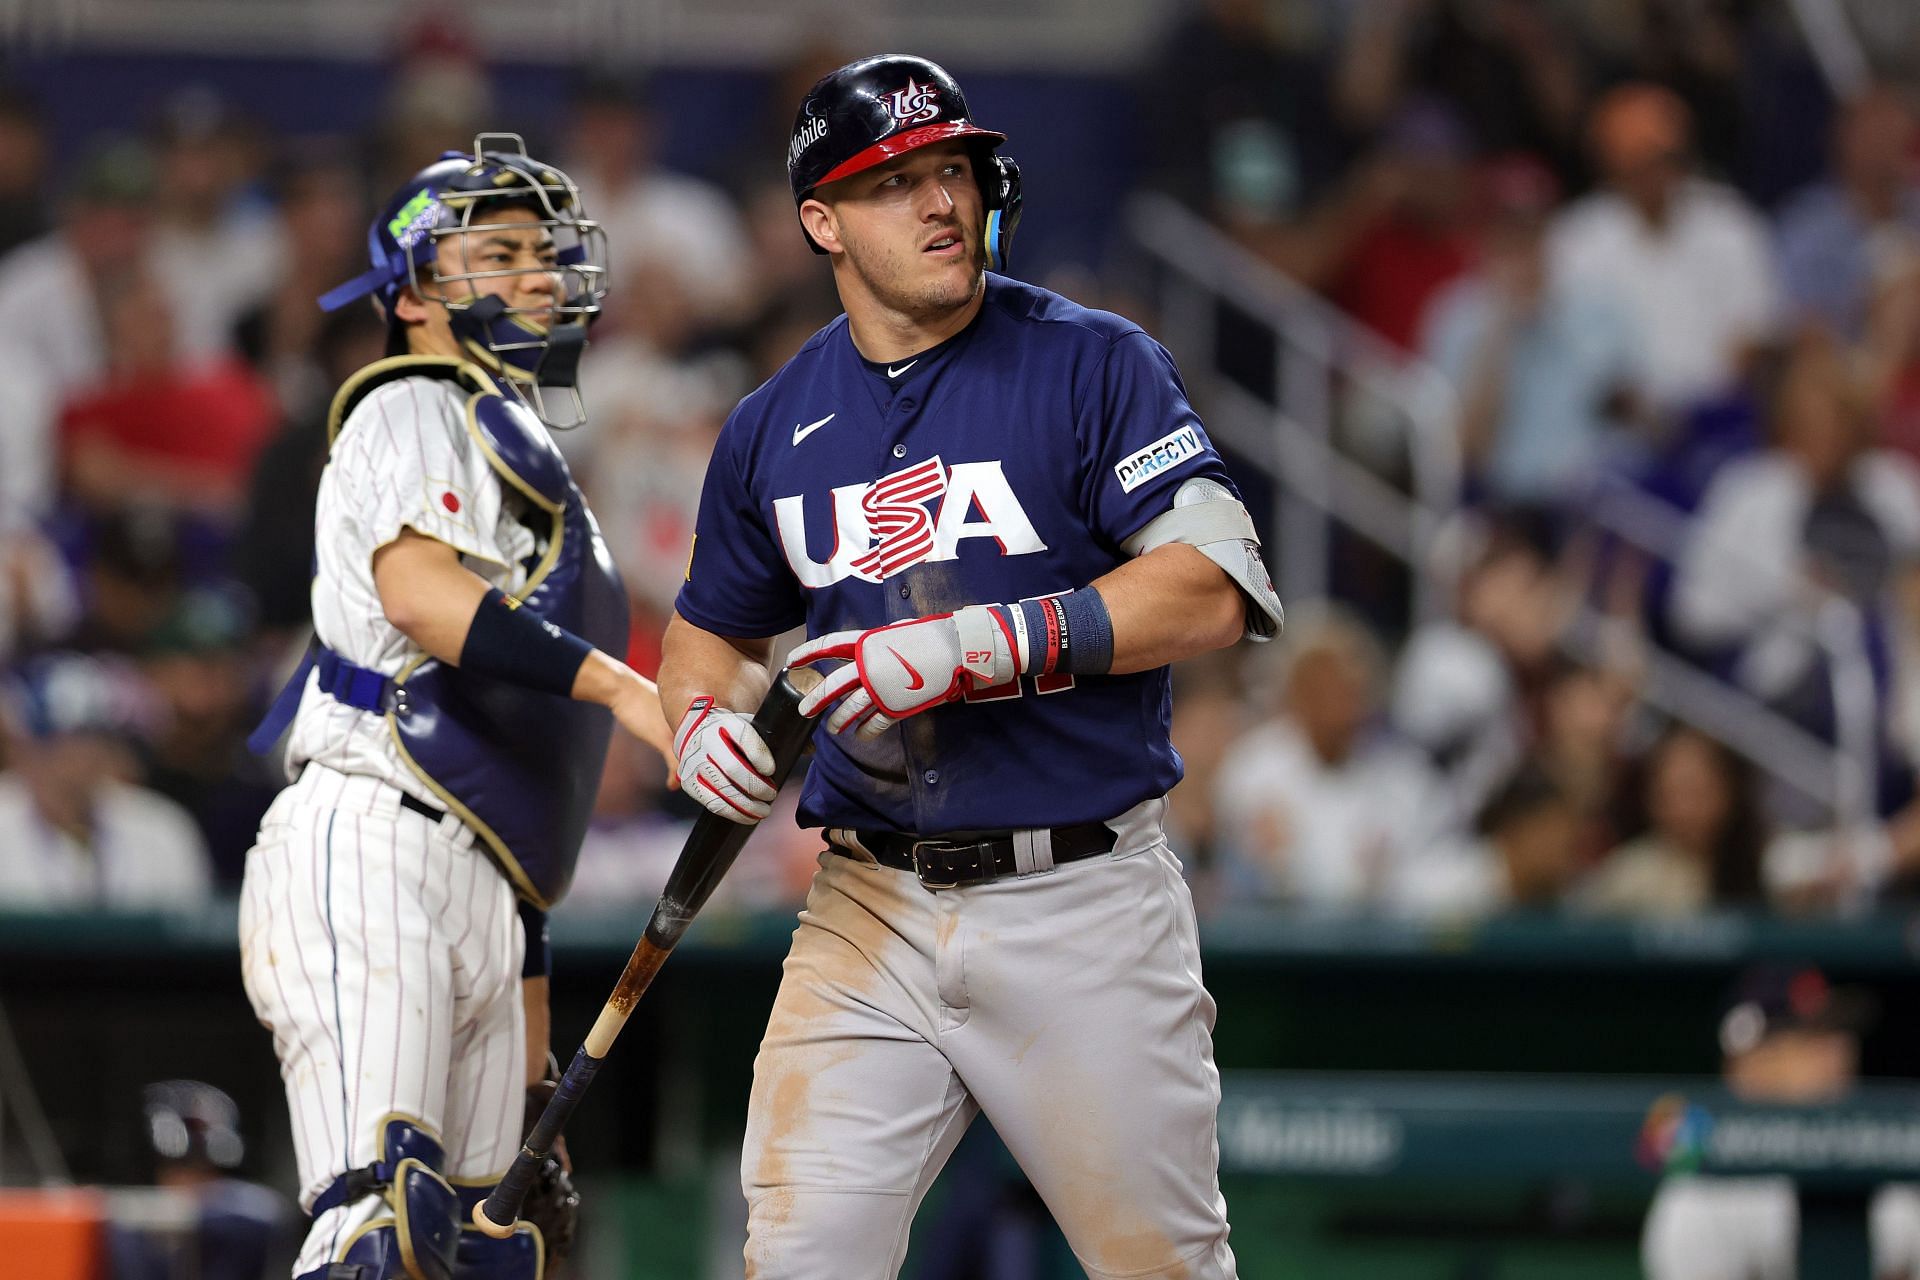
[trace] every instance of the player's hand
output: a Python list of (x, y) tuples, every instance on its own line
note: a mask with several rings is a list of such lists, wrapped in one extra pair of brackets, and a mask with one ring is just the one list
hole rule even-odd
[(679, 758), (679, 781), (684, 791), (712, 813), (744, 825), (753, 825), (768, 815), (778, 791), (771, 780), (775, 768), (772, 753), (747, 714), (716, 707), (711, 695), (700, 695), (690, 705), (674, 738), (674, 748)]
[(835, 734), (855, 726), (860, 737), (875, 738), (899, 720), (962, 696), (968, 689), (992, 687), (1013, 679), (1017, 671), (1012, 638), (993, 612), (984, 606), (970, 606), (955, 613), (932, 615), (875, 629), (830, 633), (800, 646), (788, 657), (789, 666), (836, 659), (845, 661), (800, 702), (800, 713), (810, 716), (837, 702), (826, 727)]

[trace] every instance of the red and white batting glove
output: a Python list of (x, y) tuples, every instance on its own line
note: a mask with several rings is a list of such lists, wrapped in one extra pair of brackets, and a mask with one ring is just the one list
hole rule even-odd
[(769, 815), (777, 790), (770, 780), (775, 768), (772, 754), (747, 714), (716, 707), (712, 696), (702, 695), (693, 699), (674, 737), (682, 790), (712, 813), (744, 825), (752, 825)]
[(992, 687), (1013, 679), (1017, 671), (1012, 633), (997, 612), (985, 606), (969, 606), (954, 613), (933, 615), (864, 631), (842, 631), (819, 637), (797, 648), (788, 659), (789, 666), (834, 659), (847, 663), (829, 675), (799, 703), (801, 714), (810, 716), (838, 701), (826, 725), (834, 734), (855, 726), (861, 737), (875, 738), (899, 720), (962, 696), (968, 689)]

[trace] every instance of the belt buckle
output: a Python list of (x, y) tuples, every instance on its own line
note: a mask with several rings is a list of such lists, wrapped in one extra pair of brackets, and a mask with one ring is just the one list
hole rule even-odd
[(959, 887), (960, 882), (956, 879), (938, 880), (931, 878), (927, 862), (923, 859), (922, 850), (929, 846), (941, 846), (952, 847), (951, 842), (935, 840), (924, 840), (916, 839), (911, 846), (911, 859), (915, 873), (924, 887), (934, 890), (949, 889)]

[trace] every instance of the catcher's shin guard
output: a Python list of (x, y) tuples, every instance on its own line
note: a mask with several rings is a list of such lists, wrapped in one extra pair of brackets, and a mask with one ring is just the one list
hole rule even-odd
[(314, 1201), (314, 1216), (377, 1194), (386, 1206), (344, 1241), (331, 1264), (300, 1280), (454, 1280), (460, 1218), (460, 1198), (439, 1171), (445, 1157), (439, 1142), (413, 1121), (391, 1115), (383, 1121), (382, 1160), (344, 1174)]
[[(464, 1227), (460, 1234), (454, 1271), (454, 1280), (542, 1280), (545, 1273), (546, 1251), (539, 1229), (530, 1222), (519, 1222), (513, 1235), (503, 1239), (495, 1239), (471, 1226)], [(462, 1187), (462, 1203), (467, 1208), (462, 1221), (470, 1221), (471, 1206), (484, 1199), (489, 1188), (478, 1188), (470, 1198)]]

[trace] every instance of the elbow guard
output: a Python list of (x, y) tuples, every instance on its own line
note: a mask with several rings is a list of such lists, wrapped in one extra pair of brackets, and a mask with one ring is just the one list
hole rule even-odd
[(1126, 543), (1126, 550), (1137, 557), (1161, 545), (1178, 542), (1192, 545), (1221, 568), (1239, 588), (1246, 606), (1246, 638), (1258, 642), (1272, 639), (1284, 624), (1283, 610), (1260, 552), (1260, 540), (1245, 507), (1222, 483), (1197, 476), (1184, 482), (1175, 493), (1173, 507), (1148, 523)]

